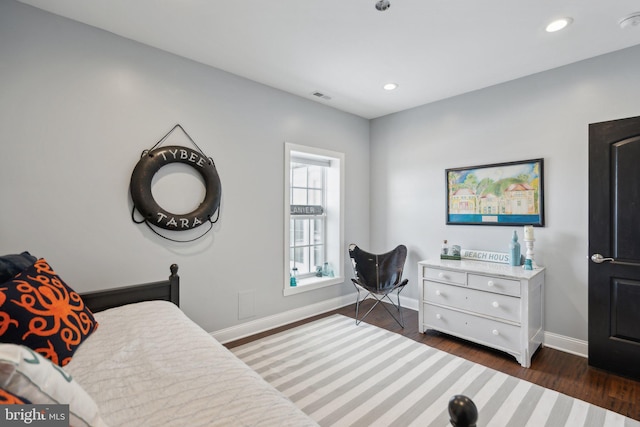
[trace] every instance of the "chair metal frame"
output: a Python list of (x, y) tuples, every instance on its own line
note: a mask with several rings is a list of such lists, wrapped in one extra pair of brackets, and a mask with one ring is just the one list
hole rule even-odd
[[(394, 307), (398, 311), (399, 319), (383, 302), (382, 306), (401, 327), (404, 328), (404, 322), (400, 300), (400, 294), (408, 282), (408, 279), (402, 279), (403, 270), (406, 259), (406, 246), (400, 245), (393, 250), (383, 254), (374, 254), (366, 252), (359, 248), (354, 243), (349, 246), (349, 252), (355, 277), (351, 279), (357, 291), (356, 310), (355, 321), (358, 326), (373, 310), (380, 303), (386, 298)], [(398, 250), (404, 251), (404, 255), (401, 266), (397, 267), (397, 276), (395, 281), (392, 286), (387, 287), (380, 289), (378, 283), (374, 286), (364, 283), (360, 279), (356, 262), (354, 258), (353, 252), (356, 248), (374, 257), (376, 261), (376, 275), (379, 283), (378, 258), (388, 255)], [(377, 300), (370, 309), (359, 319), (360, 303), (370, 296)], [(397, 301), (397, 305), (389, 295), (396, 291)], [(361, 298), (362, 292), (366, 292), (365, 296)]]

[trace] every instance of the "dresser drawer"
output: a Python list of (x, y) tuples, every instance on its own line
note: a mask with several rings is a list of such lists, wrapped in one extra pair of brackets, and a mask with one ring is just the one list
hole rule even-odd
[(469, 289), (464, 287), (442, 283), (427, 281), (423, 281), (423, 298), (425, 302), (455, 307), (466, 308)]
[(466, 286), (466, 272), (461, 272), (442, 269), (426, 267), (423, 267), (423, 278), (440, 282), (452, 283), (461, 285)]
[(486, 292), (453, 285), (425, 281), (423, 291), (424, 301), (430, 303), (459, 309), (514, 322), (520, 323), (520, 299), (516, 297)]
[(482, 344), (512, 352), (520, 353), (520, 327), (489, 319), (484, 318), (461, 312), (425, 303), (423, 307), (423, 319), (421, 319), (426, 329), (434, 329)]
[(488, 276), (473, 274), (468, 274), (468, 286), (475, 289), (508, 295), (516, 296), (520, 296), (521, 292), (520, 287), (520, 281), (498, 277)]

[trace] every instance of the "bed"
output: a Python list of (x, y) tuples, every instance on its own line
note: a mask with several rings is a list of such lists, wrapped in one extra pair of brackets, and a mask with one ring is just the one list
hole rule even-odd
[[(71, 376), (78, 389), (70, 397), (71, 425), (120, 426), (297, 426), (316, 426), (315, 422), (205, 331), (189, 319), (179, 308), (179, 280), (177, 265), (172, 265), (170, 278), (163, 281), (81, 294), (82, 300), (91, 311), (98, 325), (77, 348), (62, 370)], [(80, 390), (87, 394), (79, 399)]]
[(303, 426), (316, 424), (288, 400), (184, 314), (179, 308), (179, 278), (176, 265), (172, 265), (169, 280), (159, 282), (84, 294), (83, 299), (94, 314), (100, 326), (79, 348), (66, 369), (95, 400), (106, 424), (110, 426), (243, 426)]

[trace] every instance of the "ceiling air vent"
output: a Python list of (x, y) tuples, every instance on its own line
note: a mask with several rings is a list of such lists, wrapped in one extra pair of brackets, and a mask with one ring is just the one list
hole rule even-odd
[(327, 100), (330, 100), (331, 98), (331, 97), (320, 92), (316, 91), (312, 93), (313, 96)]

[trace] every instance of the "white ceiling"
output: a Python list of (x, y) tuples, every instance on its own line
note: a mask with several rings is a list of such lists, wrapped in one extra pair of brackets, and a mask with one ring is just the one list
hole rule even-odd
[[(366, 118), (374, 118), (635, 45), (640, 44), (640, 25), (620, 29), (620, 19), (640, 10), (639, 0), (390, 0), (392, 6), (384, 12), (376, 10), (374, 0), (21, 0), (25, 3), (103, 29), (122, 36)], [(573, 24), (561, 32), (547, 34), (544, 29), (549, 20), (566, 16), (573, 17)], [(390, 92), (381, 89), (386, 82), (397, 82), (400, 88)], [(316, 90), (332, 98), (318, 98), (312, 95)]]

